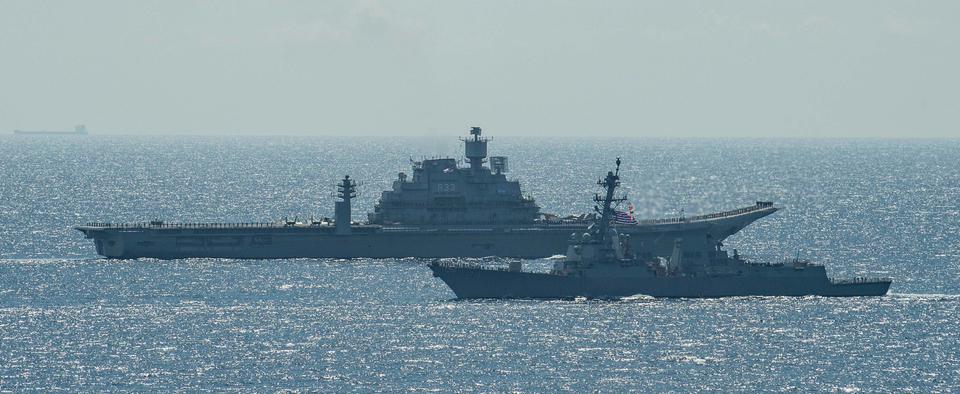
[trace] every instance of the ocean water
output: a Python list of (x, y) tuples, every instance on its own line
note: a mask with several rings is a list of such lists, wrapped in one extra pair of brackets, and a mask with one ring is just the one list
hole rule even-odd
[(651, 140), (494, 138), (490, 154), (510, 156), (510, 172), (547, 212), (566, 214), (588, 212), (596, 180), (620, 155), (624, 186), (641, 217), (691, 215), (752, 205), (756, 200), (773, 201), (785, 209), (750, 226), (725, 243), (753, 260), (776, 261), (796, 255), (825, 263), (833, 276), (878, 275), (894, 277), (890, 295), (878, 298), (737, 298), (714, 300), (661, 300), (637, 297), (616, 301), (460, 301), (417, 259), (356, 260), (307, 259), (254, 261), (213, 259), (111, 261), (97, 258), (92, 243), (70, 227), (87, 221), (244, 221), (333, 216), (333, 184), (346, 173), (364, 182), (354, 214), (358, 221), (401, 170), (409, 173), (410, 160), (439, 155), (458, 157), (462, 151), (454, 136), (411, 138), (357, 138), (90, 136), (80, 138), (0, 135), (0, 391), (119, 390), (303, 391), (576, 392), (729, 391), (960, 392), (960, 165), (960, 140)]

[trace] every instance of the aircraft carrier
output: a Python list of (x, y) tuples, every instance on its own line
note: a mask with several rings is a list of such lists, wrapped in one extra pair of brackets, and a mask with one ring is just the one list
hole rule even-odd
[[(564, 218), (543, 214), (534, 199), (523, 195), (519, 182), (506, 179), (508, 160), (502, 156), (488, 157), (488, 141), (475, 126), (463, 140), (467, 165), (461, 167), (454, 158), (431, 159), (414, 162), (411, 176), (401, 172), (393, 182), (392, 190), (384, 191), (365, 223), (351, 223), (351, 202), (357, 195), (357, 182), (347, 175), (338, 183), (334, 218), (304, 222), (284, 221), (269, 223), (169, 223), (159, 220), (141, 223), (90, 223), (75, 227), (94, 243), (97, 254), (108, 258), (129, 259), (144, 257), (166, 259), (201, 257), (259, 259), (282, 258), (323, 258), (480, 257), (493, 256), (532, 258), (547, 257), (564, 253), (570, 232), (584, 232), (596, 219), (596, 213)], [(674, 251), (674, 239), (685, 239), (684, 249), (690, 253), (705, 253), (752, 222), (775, 212), (777, 208), (770, 202), (757, 202), (752, 205), (728, 211), (697, 216), (631, 221), (614, 226), (623, 234), (629, 234), (633, 247), (652, 256), (667, 256)]]
[(611, 171), (597, 183), (605, 188), (604, 195), (595, 195), (595, 201), (603, 206), (601, 218), (585, 232), (571, 234), (565, 259), (556, 262), (549, 272), (523, 271), (522, 261), (514, 261), (506, 268), (434, 261), (428, 267), (455, 292), (458, 298), (619, 298), (641, 295), (676, 298), (707, 298), (737, 296), (880, 296), (886, 294), (892, 282), (889, 278), (830, 279), (824, 266), (799, 259), (783, 263), (761, 263), (747, 262), (735, 253), (731, 258), (720, 244), (707, 253), (693, 253), (677, 238), (670, 258), (652, 257), (630, 244), (630, 235), (621, 233), (608, 225), (617, 212), (610, 205), (625, 198), (614, 196), (614, 189), (620, 185), (618, 157), (616, 172)]

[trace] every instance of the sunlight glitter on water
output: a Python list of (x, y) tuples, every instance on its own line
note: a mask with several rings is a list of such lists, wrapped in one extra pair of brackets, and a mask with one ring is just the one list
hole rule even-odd
[[(267, 220), (286, 216), (332, 216), (330, 186), (347, 171), (368, 182), (355, 213), (366, 212), (397, 171), (407, 170), (409, 155), (431, 154), (411, 140), (402, 151), (377, 141), (294, 139), (266, 144), (262, 139), (120, 137), (109, 142), (95, 136), (63, 145), (0, 138), (0, 165), (9, 176), (0, 188), (0, 391), (50, 390), (262, 391), (312, 389), (323, 391), (677, 391), (958, 391), (960, 295), (959, 223), (954, 219), (960, 169), (944, 163), (960, 163), (960, 142), (865, 141), (836, 143), (764, 141), (646, 141), (642, 144), (508, 141), (495, 149), (511, 158), (514, 175), (549, 213), (589, 212), (593, 180), (613, 150), (625, 158), (624, 179), (642, 216), (718, 211), (758, 200), (773, 200), (787, 208), (753, 225), (724, 243), (758, 259), (778, 260), (797, 253), (823, 263), (838, 277), (878, 273), (896, 278), (890, 296), (876, 298), (750, 297), (709, 300), (658, 300), (639, 295), (618, 300), (536, 301), (458, 301), (420, 260), (340, 260), (306, 259), (257, 261), (209, 259), (115, 261), (96, 258), (91, 242), (70, 227), (89, 220)], [(371, 160), (366, 166), (348, 169), (349, 158), (337, 152), (353, 152)], [(547, 270), (553, 261), (545, 258), (524, 265)], [(542, 178), (542, 168), (556, 168), (563, 176)], [(579, 166), (566, 165), (571, 156), (584, 161)]]

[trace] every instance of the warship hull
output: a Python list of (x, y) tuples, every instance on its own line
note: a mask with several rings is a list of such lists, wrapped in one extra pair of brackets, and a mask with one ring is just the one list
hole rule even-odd
[[(258, 224), (90, 224), (76, 228), (93, 241), (97, 253), (105, 257), (123, 259), (148, 258), (170, 259), (202, 257), (213, 258), (262, 259), (289, 258), (391, 258), (414, 257), (424, 258), (497, 256), (523, 258), (542, 258), (564, 253), (570, 234), (586, 231), (588, 222), (576, 224), (552, 224), (504, 226), (388, 227), (355, 224), (348, 233), (338, 233), (334, 226)], [(700, 218), (680, 219), (666, 219), (644, 224), (619, 226), (620, 231), (631, 236), (631, 244), (638, 250), (648, 250), (654, 255), (670, 255), (676, 239), (685, 239), (687, 247), (695, 247), (693, 240), (703, 240), (702, 247), (709, 248), (712, 244), (705, 241), (720, 242), (756, 220), (777, 211), (774, 206), (756, 206)]]
[(73, 131), (36, 131), (14, 130), (14, 134), (21, 135), (87, 135), (87, 128), (83, 125), (76, 125)]
[(567, 276), (546, 273), (520, 272), (474, 267), (462, 267), (430, 264), (431, 271), (451, 288), (459, 299), (501, 299), (508, 298), (537, 299), (569, 299), (581, 297), (600, 299), (619, 298), (641, 295), (663, 298), (713, 298), (743, 296), (817, 296), (838, 297), (881, 296), (887, 294), (891, 281), (867, 279), (844, 281), (832, 281), (826, 278), (782, 277), (666, 277), (632, 278)]
[(56, 135), (60, 136), (71, 135), (86, 135), (86, 133), (82, 133), (63, 131), (27, 131), (15, 130), (13, 134), (20, 135)]
[[(523, 195), (519, 181), (506, 179), (507, 157), (487, 155), (488, 138), (481, 137), (481, 128), (472, 126), (469, 137), (462, 139), (468, 166), (462, 167), (455, 158), (438, 158), (412, 162), (412, 177), (400, 171), (390, 189), (382, 192), (365, 224), (356, 224), (352, 214), (352, 202), (358, 195), (357, 182), (347, 174), (338, 184), (333, 218), (301, 223), (295, 220), (275, 223), (240, 223), (171, 224), (156, 220), (146, 223), (90, 223), (75, 228), (94, 241), (97, 254), (110, 258), (130, 259), (142, 257), (168, 259), (200, 257), (258, 259), (294, 258), (401, 258), (476, 257), (495, 256), (525, 258), (546, 257), (564, 253), (570, 234), (587, 232), (590, 225), (598, 221), (595, 213), (563, 217), (542, 213), (533, 198)], [(650, 257), (668, 255), (682, 239), (685, 253), (702, 254), (756, 220), (776, 212), (772, 202), (758, 202), (754, 205), (730, 211), (697, 216), (638, 221), (626, 212), (616, 222), (621, 232), (631, 236), (630, 245)], [(76, 131), (86, 131), (81, 124)]]
[(485, 233), (448, 231), (382, 231), (341, 235), (326, 231), (299, 230), (287, 231), (281, 229), (276, 231), (232, 232), (204, 231), (187, 235), (148, 231), (132, 232), (106, 232), (88, 231), (89, 236), (95, 239), (96, 252), (104, 257), (121, 259), (150, 258), (169, 259), (192, 258), (278, 259), (291, 258), (389, 258), (420, 257), (424, 258), (506, 256), (524, 258), (546, 257), (563, 252), (565, 239), (569, 236), (569, 231), (540, 231), (536, 233), (494, 232)]

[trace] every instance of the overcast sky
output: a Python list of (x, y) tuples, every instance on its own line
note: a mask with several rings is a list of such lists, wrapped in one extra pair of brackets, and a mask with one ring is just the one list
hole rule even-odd
[(0, 133), (16, 129), (67, 129), (84, 122), (92, 133), (205, 133), (339, 135), (458, 135), (477, 124), (495, 135), (547, 135), (789, 137), (960, 137), (960, 1), (570, 1), (127, 1), (0, 1)]

